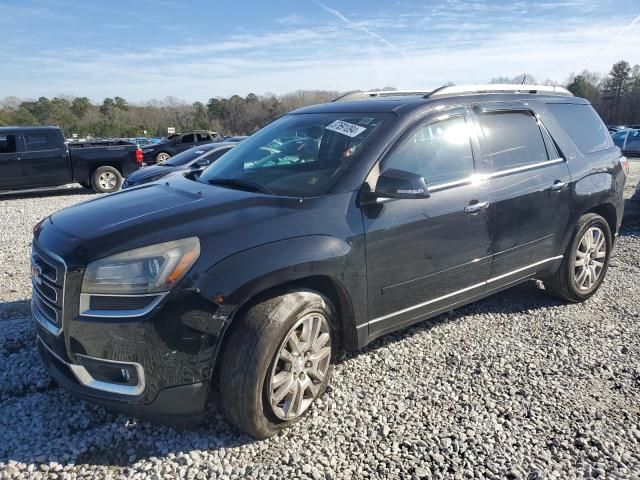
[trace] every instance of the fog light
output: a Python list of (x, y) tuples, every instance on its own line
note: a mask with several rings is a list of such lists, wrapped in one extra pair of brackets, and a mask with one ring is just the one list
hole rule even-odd
[(137, 370), (133, 365), (119, 362), (106, 360), (86, 356), (78, 354), (77, 357), (77, 364), (82, 365), (93, 378), (97, 381), (128, 386), (136, 386), (139, 381)]

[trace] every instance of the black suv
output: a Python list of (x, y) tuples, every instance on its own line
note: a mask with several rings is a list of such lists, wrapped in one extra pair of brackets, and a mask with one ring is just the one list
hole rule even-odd
[(602, 283), (622, 216), (625, 172), (608, 130), (587, 101), (551, 87), (453, 86), (424, 94), (386, 96), (379, 93), (296, 110), (249, 137), (206, 169), (197, 180), (177, 176), (90, 201), (53, 214), (35, 226), (33, 246), (33, 314), (37, 323), (40, 350), (58, 382), (81, 397), (119, 410), (152, 418), (183, 420), (200, 417), (209, 398), (218, 398), (230, 421), (257, 438), (268, 437), (301, 418), (327, 387), (337, 349), (359, 349), (375, 338), (536, 277), (542, 279), (548, 292), (571, 302), (587, 300)]
[(216, 132), (200, 130), (190, 132), (181, 134), (174, 134), (161, 143), (142, 146), (142, 151), (144, 158), (144, 162), (148, 165), (159, 163), (167, 160), (177, 154), (193, 147), (220, 141), (224, 138)]

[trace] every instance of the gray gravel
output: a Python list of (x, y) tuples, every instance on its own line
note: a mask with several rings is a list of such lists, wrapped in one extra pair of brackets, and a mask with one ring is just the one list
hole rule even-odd
[[(28, 253), (32, 225), (48, 213), (91, 197), (79, 189), (56, 195), (0, 198), (0, 319), (0, 449), (0, 478), (250, 478), (506, 478), (519, 479), (592, 477), (640, 478), (640, 222), (628, 222), (621, 232), (605, 283), (597, 295), (583, 305), (567, 305), (546, 296), (537, 282), (530, 282), (480, 302), (378, 340), (362, 352), (345, 355), (336, 367), (331, 389), (302, 423), (274, 438), (259, 443), (234, 431), (213, 406), (205, 425), (185, 432), (133, 420), (77, 400), (50, 382), (35, 351), (35, 334), (29, 315)], [(634, 184), (640, 176), (640, 163), (633, 164)]]

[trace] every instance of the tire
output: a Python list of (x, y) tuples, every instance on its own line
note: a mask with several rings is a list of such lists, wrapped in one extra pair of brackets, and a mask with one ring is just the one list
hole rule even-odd
[[(252, 304), (234, 322), (223, 346), (218, 378), (219, 392), (222, 408), (228, 420), (240, 429), (259, 439), (267, 438), (300, 420), (309, 410), (312, 403), (324, 393), (330, 380), (332, 364), (337, 346), (336, 340), (334, 308), (328, 299), (314, 291), (302, 290), (287, 293)], [(320, 335), (316, 336), (315, 362), (312, 356), (292, 355), (294, 341), (288, 342), (289, 337), (294, 335), (302, 352), (307, 350), (309, 335), (305, 333), (313, 330), (314, 325), (318, 325)], [(292, 362), (283, 361), (280, 352), (289, 358)], [(276, 396), (279, 392), (285, 396), (278, 401)], [(301, 399), (297, 404), (293, 400), (294, 396)]]
[[(607, 271), (612, 245), (612, 236), (609, 225), (603, 217), (594, 213), (590, 213), (580, 217), (562, 262), (556, 273), (542, 279), (547, 292), (556, 297), (573, 302), (582, 302), (593, 296), (602, 283)], [(588, 244), (588, 236), (591, 236), (591, 243)], [(581, 276), (587, 269), (589, 273)], [(583, 267), (582, 263), (586, 263), (587, 267)], [(595, 281), (592, 280), (595, 272)]]
[(167, 160), (172, 157), (170, 156), (172, 155), (167, 152), (161, 151), (156, 154), (155, 159), (156, 164)]
[(98, 193), (109, 193), (114, 192), (120, 189), (123, 182), (123, 178), (119, 171), (115, 168), (110, 166), (100, 166), (92, 173), (91, 180), (91, 185), (94, 191)]

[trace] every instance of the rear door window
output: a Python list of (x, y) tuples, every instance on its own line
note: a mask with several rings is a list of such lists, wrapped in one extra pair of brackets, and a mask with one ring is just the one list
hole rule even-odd
[(37, 132), (29, 132), (25, 133), (24, 138), (27, 152), (50, 150), (61, 148), (62, 143), (59, 135), (52, 131), (41, 131)]
[(492, 163), (489, 167), (492, 171), (497, 171), (525, 166), (546, 161), (549, 157), (538, 121), (531, 113), (524, 111), (486, 113), (479, 116), (480, 122), (488, 150), (487, 154)]
[(186, 134), (188, 135), (184, 135), (181, 140), (181, 143), (193, 143), (194, 141), (194, 135), (192, 134)]
[(573, 104), (552, 103), (547, 105), (550, 110), (571, 138), (580, 152), (584, 154), (587, 154), (611, 148), (613, 144), (610, 133), (600, 118), (591, 105)]
[(17, 148), (16, 135), (10, 134), (0, 134), (0, 154), (7, 153), (17, 153)]
[(197, 134), (196, 134), (198, 143), (199, 142), (208, 142), (212, 140), (209, 134), (205, 133), (199, 133)]

